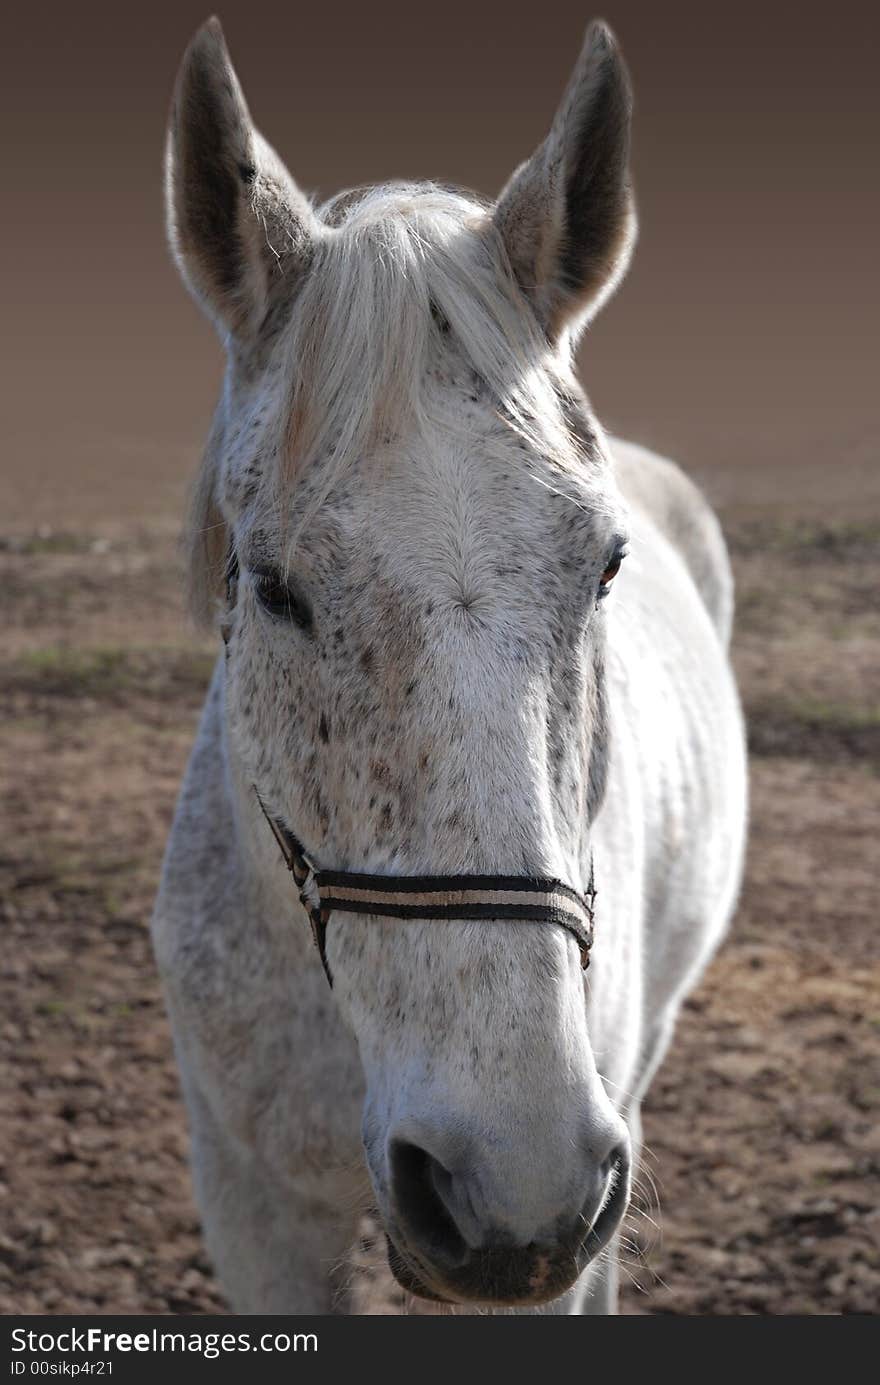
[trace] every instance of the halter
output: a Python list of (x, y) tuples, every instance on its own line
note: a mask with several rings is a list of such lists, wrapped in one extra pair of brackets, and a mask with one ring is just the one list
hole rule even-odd
[[(330, 987), (334, 984), (326, 953), (326, 930), (332, 912), (351, 913), (404, 920), (419, 919), (466, 921), (486, 919), (555, 924), (567, 930), (578, 942), (583, 970), (588, 969), (594, 934), (594, 908), (596, 893), (591, 855), (589, 888), (583, 895), (559, 879), (524, 876), (460, 874), (454, 875), (393, 876), (355, 872), (317, 869), (294, 832), (270, 813), (254, 785), (257, 802), (279, 846), (286, 865), (292, 875), (311, 926), (312, 934)], [(231, 597), (239, 566), (233, 553), (227, 565), (227, 592)]]
[(332, 911), (400, 919), (468, 920), (499, 919), (556, 924), (566, 929), (578, 942), (583, 970), (588, 969), (594, 934), (594, 903), (596, 896), (591, 862), (590, 885), (583, 896), (562, 881), (537, 877), (463, 874), (455, 875), (388, 876), (365, 873), (316, 869), (296, 835), (270, 814), (255, 787), (256, 798), (296, 884), (328, 982), (334, 985), (326, 954), (326, 930)]

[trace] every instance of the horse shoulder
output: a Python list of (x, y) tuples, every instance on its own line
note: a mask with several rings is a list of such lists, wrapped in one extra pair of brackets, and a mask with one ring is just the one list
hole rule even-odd
[[(222, 737), (222, 666), (218, 661), (204, 705), (199, 728), (180, 791), (167, 844), (152, 922), (153, 941), (159, 967), (167, 983), (178, 984), (182, 968), (199, 967), (210, 944), (208, 934), (211, 921), (228, 911), (230, 885), (235, 869), (234, 851), (229, 848), (235, 839), (230, 801), (225, 791)], [(216, 952), (216, 932), (212, 950)]]
[(625, 443), (621, 448), (620, 485), (631, 507), (631, 553), (615, 583), (608, 610), (608, 672), (612, 719), (608, 791), (596, 825), (597, 855), (606, 906), (615, 920), (626, 916), (633, 875), (637, 876), (641, 939), (641, 1071), (631, 1075), (631, 1086), (646, 1081), (666, 1043), (681, 999), (693, 987), (725, 932), (736, 900), (742, 864), (747, 808), (745, 749), (741, 711), (725, 642), (732, 599), (728, 560), (717, 521), (698, 491), (674, 465)]
[(187, 1089), (197, 1092), (221, 1127), (243, 1147), (258, 1151), (267, 1166), (286, 1179), (298, 1171), (350, 1163), (357, 1155), (362, 1076), (356, 1048), (337, 1016), (290, 879), (258, 809), (250, 816), (252, 793), (227, 752), (223, 728), (223, 660), (219, 660), (176, 808), (153, 919), (154, 946), (168, 1002), (178, 1057)]

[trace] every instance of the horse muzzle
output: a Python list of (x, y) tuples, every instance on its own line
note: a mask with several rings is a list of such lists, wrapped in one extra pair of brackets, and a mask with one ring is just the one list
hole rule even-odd
[(386, 1220), (389, 1265), (400, 1285), (418, 1296), (439, 1301), (514, 1306), (538, 1305), (554, 1300), (567, 1291), (612, 1238), (622, 1219), (629, 1199), (631, 1158), (628, 1139), (624, 1136), (594, 1166), (585, 1165), (579, 1190), (535, 1233), (526, 1219), (510, 1213), (511, 1197), (492, 1198), (492, 1178), (482, 1177), (472, 1164), (451, 1171), (421, 1147), (405, 1141), (394, 1141), (390, 1151), (390, 1214)]

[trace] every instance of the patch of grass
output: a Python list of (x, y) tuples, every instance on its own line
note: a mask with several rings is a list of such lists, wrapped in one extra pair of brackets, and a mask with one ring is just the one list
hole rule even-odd
[(131, 674), (126, 650), (112, 648), (82, 649), (57, 646), (24, 652), (4, 668), (1, 675), (4, 683), (23, 690), (75, 697), (108, 695), (125, 687)]
[(825, 701), (820, 699), (790, 699), (747, 706), (746, 713), (749, 747), (752, 754), (760, 756), (793, 756), (822, 761), (845, 759), (857, 761), (880, 773), (880, 705)]
[(109, 546), (109, 541), (86, 534), (55, 530), (45, 526), (31, 534), (0, 536), (0, 551), (23, 555), (60, 554), (77, 554), (89, 552), (105, 552)]
[(826, 725), (846, 729), (880, 728), (880, 704), (868, 705), (832, 702), (818, 699), (806, 699), (792, 704), (794, 715), (816, 726)]
[(52, 1018), (61, 1016), (66, 1014), (68, 1007), (65, 1001), (57, 999), (37, 1002), (35, 1009), (35, 1013), (41, 1016)]
[(147, 856), (143, 857), (116, 849), (82, 850), (70, 844), (50, 839), (41, 844), (39, 858), (29, 857), (22, 852), (0, 861), (0, 866), (5, 866), (3, 888), (7, 899), (14, 901), (45, 893), (76, 914), (86, 911), (92, 919), (116, 921), (123, 917), (126, 900), (142, 875), (154, 870), (154, 862)]
[(729, 524), (725, 530), (732, 552), (742, 554), (769, 553), (792, 557), (797, 560), (829, 559), (841, 563), (874, 559), (880, 561), (880, 520), (874, 519), (865, 522), (792, 520), (788, 521), (762, 519)]
[(0, 691), (68, 699), (89, 698), (116, 702), (125, 701), (138, 694), (148, 696), (204, 694), (217, 654), (213, 648), (182, 649), (178, 648), (140, 649), (113, 647), (80, 648), (68, 646), (50, 646), (26, 652), (0, 665)]

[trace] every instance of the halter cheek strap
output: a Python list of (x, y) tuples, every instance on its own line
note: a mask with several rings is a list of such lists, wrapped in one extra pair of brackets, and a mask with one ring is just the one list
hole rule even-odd
[(328, 982), (334, 984), (326, 955), (326, 929), (332, 911), (400, 919), (469, 920), (489, 919), (558, 924), (572, 934), (579, 945), (583, 970), (588, 969), (594, 933), (594, 903), (596, 896), (592, 869), (587, 893), (582, 895), (560, 880), (533, 877), (484, 875), (392, 876), (316, 869), (298, 839), (287, 827), (271, 816), (255, 788), (256, 797), (297, 886), (301, 902), (305, 908)]

